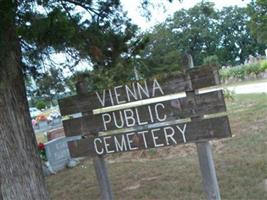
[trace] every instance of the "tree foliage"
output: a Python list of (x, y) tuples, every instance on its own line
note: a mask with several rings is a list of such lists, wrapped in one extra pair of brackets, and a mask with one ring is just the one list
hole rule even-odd
[(218, 45), (217, 52), (219, 59), (220, 57), (221, 62), (225, 64), (229, 64), (244, 63), (246, 59), (248, 59), (249, 55), (263, 54), (264, 50), (264, 45), (257, 42), (256, 38), (252, 35), (250, 30), (248, 26), (249, 18), (246, 8), (239, 7), (235, 6), (236, 7), (226, 7), (219, 11), (219, 17), (220, 15), (218, 30), (220, 40), (220, 44)]
[(52, 54), (62, 52), (68, 54), (69, 62), (63, 66), (72, 68), (78, 64), (83, 59), (88, 61), (92, 65), (94, 69), (105, 68), (110, 68), (120, 62), (123, 55), (129, 53), (128, 50), (131, 45), (131, 40), (136, 33), (137, 27), (131, 24), (122, 9), (118, 0), (110, 0), (106, 1), (92, 0), (83, 1), (73, 0), (63, 0), (59, 1), (51, 0), (45, 0), (41, 1), (22, 1), (19, 11), (18, 28), (18, 32), (21, 38), (22, 51), (25, 65), (33, 69), (43, 64), (44, 60), (49, 59)]
[(249, 25), (251, 29), (252, 33), (257, 39), (260, 42), (266, 44), (267, 42), (267, 1), (265, 0), (252, 0), (248, 7), (248, 12), (251, 18)]
[(170, 31), (171, 30), (166, 29), (164, 25), (161, 24), (154, 27), (153, 33), (148, 33), (144, 36), (147, 37), (149, 42), (141, 53), (141, 58), (137, 58), (135, 63), (138, 67), (138, 71), (145, 77), (150, 77), (150, 76), (162, 73), (166, 73), (180, 70), (180, 62), (179, 53), (176, 48), (176, 44), (174, 36)]
[(167, 28), (171, 30), (174, 35), (176, 43), (177, 48), (181, 52), (188, 53), (192, 55), (194, 59), (195, 65), (200, 65), (204, 58), (210, 55), (215, 51), (218, 40), (216, 33), (216, 21), (218, 17), (215, 11), (214, 7), (214, 3), (208, 2), (202, 2), (191, 8), (187, 10), (183, 9), (175, 13), (173, 17), (167, 23)]
[(216, 63), (222, 65), (232, 65), (242, 63), (251, 55), (264, 54), (265, 45), (259, 43), (251, 32), (248, 24), (250, 19), (246, 8), (236, 7), (238, 6), (225, 7), (221, 10), (214, 9), (214, 3), (203, 1), (189, 9), (183, 9), (178, 11), (170, 18), (165, 22), (156, 26), (151, 33), (148, 34), (150, 41), (142, 55), (143, 62), (148, 70), (152, 74), (164, 72), (168, 72), (168, 70), (178, 70), (182, 68), (182, 65), (179, 61), (184, 53), (192, 54), (195, 65), (199, 65), (207, 61), (212, 56), (217, 56)]

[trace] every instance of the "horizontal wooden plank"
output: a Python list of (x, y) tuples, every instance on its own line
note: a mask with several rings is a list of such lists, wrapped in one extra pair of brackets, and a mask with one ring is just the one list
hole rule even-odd
[(76, 157), (92, 155), (101, 155), (114, 153), (121, 152), (125, 152), (143, 149), (156, 148), (173, 145), (188, 143), (205, 140), (216, 139), (230, 137), (231, 133), (228, 118), (226, 117), (217, 117), (219, 118), (206, 119), (182, 124), (170, 125), (157, 128), (152, 128), (147, 130), (134, 132), (97, 137), (93, 138), (93, 137), (88, 138), (70, 142), (68, 143), (71, 156)]
[(87, 135), (91, 133), (96, 133), (102, 131), (112, 130), (120, 128), (125, 128), (134, 127), (166, 121), (181, 119), (190, 117), (201, 116), (207, 114), (212, 114), (226, 111), (226, 109), (222, 91), (216, 91), (214, 92), (207, 93), (196, 95), (194, 94), (184, 98), (148, 105), (137, 107), (138, 108), (127, 109), (96, 115), (87, 115), (80, 118), (71, 119), (63, 121), (63, 125), (65, 132), (66, 136), (83, 135)]
[(200, 69), (196, 68), (191, 70), (186, 74), (179, 74), (173, 75), (158, 79), (149, 80), (145, 80), (137, 82), (133, 82), (127, 85), (123, 85), (97, 92), (91, 92), (86, 94), (73, 96), (62, 99), (59, 100), (59, 104), (61, 115), (67, 115), (82, 112), (90, 112), (94, 109), (110, 106), (121, 104), (129, 102), (137, 101), (154, 97), (162, 96), (181, 92), (186, 91), (191, 91), (194, 89), (198, 89), (211, 86), (217, 84), (218, 77), (215, 76), (215, 72), (213, 68), (206, 68)]
[(189, 74), (191, 82), (192, 85), (191, 85), (194, 90), (220, 84), (219, 74), (217, 69), (210, 66), (202, 66), (202, 67), (190, 69), (186, 72)]

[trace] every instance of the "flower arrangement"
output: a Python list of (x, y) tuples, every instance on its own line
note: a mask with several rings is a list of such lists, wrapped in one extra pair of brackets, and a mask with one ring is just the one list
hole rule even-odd
[(36, 119), (37, 122), (43, 121), (47, 121), (47, 117), (43, 114), (41, 114), (37, 116)]
[(45, 149), (45, 145), (43, 143), (39, 143), (38, 145), (38, 149), (39, 153), (40, 156), (43, 161), (47, 161), (47, 159)]

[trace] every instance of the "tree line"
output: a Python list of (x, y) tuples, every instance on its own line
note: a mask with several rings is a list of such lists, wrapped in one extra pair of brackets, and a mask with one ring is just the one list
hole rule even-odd
[[(164, 22), (155, 26), (152, 32), (146, 33), (150, 40), (142, 52), (141, 60), (144, 65), (144, 73), (146, 77), (163, 72), (170, 72), (176, 70), (181, 70), (182, 65), (181, 62), (183, 54), (187, 53), (192, 55), (195, 65), (200, 65), (210, 63), (216, 64), (222, 66), (231, 66), (244, 63), (248, 59), (249, 55), (257, 56), (258, 55), (263, 55), (266, 48), (266, 41), (263, 40), (265, 32), (259, 31), (264, 26), (257, 27), (252, 20), (254, 15), (259, 18), (260, 12), (254, 7), (255, 2), (251, 3), (248, 7), (236, 7), (238, 6), (225, 7), (220, 10), (215, 9), (213, 2), (203, 1), (189, 9), (183, 9), (175, 12), (173, 16), (169, 18)], [(147, 71), (145, 67), (149, 68)], [(266, 23), (264, 23), (266, 28)]]
[[(231, 66), (241, 64), (247, 61), (250, 55), (256, 56), (263, 55), (266, 48), (266, 41), (264, 41), (266, 31), (255, 31), (266, 28), (264, 21), (259, 27), (259, 22), (254, 20), (259, 20), (260, 10), (264, 1), (251, 2), (247, 7), (239, 7), (235, 6), (225, 7), (220, 10), (216, 9), (214, 3), (207, 1), (203, 1), (188, 9), (182, 9), (176, 12), (164, 22), (155, 26), (152, 30), (144, 33), (140, 33), (135, 25), (128, 25), (131, 29), (131, 34), (127, 33), (120, 33), (119, 37), (115, 35), (107, 37), (105, 40), (98, 40), (120, 47), (117, 53), (113, 52), (117, 49), (112, 48), (112, 53), (117, 55), (111, 56), (105, 53), (111, 47), (103, 45), (104, 51), (100, 49), (97, 55), (93, 54), (91, 62), (93, 65), (93, 71), (75, 72), (71, 77), (66, 80), (59, 78), (61, 72), (59, 68), (56, 73), (52, 68), (47, 72), (36, 79), (38, 89), (34, 96), (54, 99), (58, 98), (58, 94), (74, 93), (75, 89), (74, 85), (77, 80), (82, 78), (88, 82), (88, 90), (96, 90), (111, 86), (115, 84), (120, 84), (135, 79), (135, 69), (141, 78), (146, 78), (164, 73), (168, 73), (182, 70), (183, 66), (182, 60), (185, 54), (189, 54), (193, 56), (195, 65), (209, 64), (215, 64), (221, 66)], [(123, 38), (128, 35), (128, 46), (121, 47)], [(101, 53), (102, 58), (98, 60), (97, 58)], [(56, 95), (52, 92), (57, 90)], [(49, 85), (55, 89), (53, 90)]]
[[(140, 78), (180, 69), (179, 57), (183, 52), (192, 54), (197, 65), (201, 64), (207, 56), (216, 55), (221, 64), (238, 61), (242, 62), (248, 53), (261, 53), (261, 45), (266, 45), (266, 10), (267, 6), (265, 0), (253, 0), (248, 7), (248, 12), (241, 16), (235, 9), (224, 10), (225, 14), (219, 12), (209, 3), (205, 1), (191, 9), (178, 11), (175, 15), (164, 23), (155, 27), (153, 32), (139, 34), (138, 27), (132, 23), (123, 10), (120, 0), (0, 0), (0, 153), (0, 199), (49, 199), (42, 171), (41, 161), (38, 155), (35, 136), (32, 127), (28, 107), (24, 78), (29, 74), (39, 81), (36, 86), (38, 95), (62, 93), (67, 92), (55, 89), (56, 85), (60, 90), (67, 85), (55, 84), (53, 77), (58, 77), (58, 81), (62, 79), (61, 73), (55, 66), (54, 54), (61, 53), (66, 54), (66, 62), (60, 64), (61, 69), (68, 68), (71, 72), (81, 61), (87, 61), (91, 66), (93, 70), (86, 73), (79, 73), (70, 78), (69, 88), (74, 87), (74, 80), (87, 79), (89, 90), (93, 90), (111, 86), (140, 77)], [(140, 0), (141, 7), (146, 8), (150, 0)], [(217, 29), (227, 22), (224, 29)], [(43, 71), (44, 67), (55, 71)], [(45, 84), (49, 86), (42, 89), (41, 85)], [(235, 46), (241, 47), (241, 51), (236, 49)], [(234, 14), (228, 18), (228, 12)], [(235, 43), (229, 42), (235, 40), (240, 41)], [(220, 34), (224, 35), (218, 40)], [(48, 91), (43, 94), (41, 90)], [(234, 20), (237, 24), (231, 24)], [(228, 54), (229, 50), (233, 54)]]

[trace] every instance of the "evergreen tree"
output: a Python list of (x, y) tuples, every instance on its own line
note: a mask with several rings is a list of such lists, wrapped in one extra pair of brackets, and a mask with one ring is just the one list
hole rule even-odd
[(51, 56), (57, 53), (63, 53), (68, 55), (69, 62), (63, 66), (73, 69), (81, 60), (86, 60), (97, 70), (111, 69), (115, 66), (128, 62), (131, 52), (130, 50), (135, 44), (132, 39), (136, 33), (137, 29), (130, 21), (122, 10), (119, 0), (16, 0), (0, 0), (0, 164), (0, 199), (5, 199), (9, 200), (18, 199), (25, 200), (48, 199), (48, 194), (46, 188), (41, 166), (41, 162), (37, 150), (35, 136), (31, 124), (26, 95), (26, 91), (23, 78), (23, 73), (27, 73), (36, 74), (41, 73), (45, 62), (50, 59), (52, 64)]

